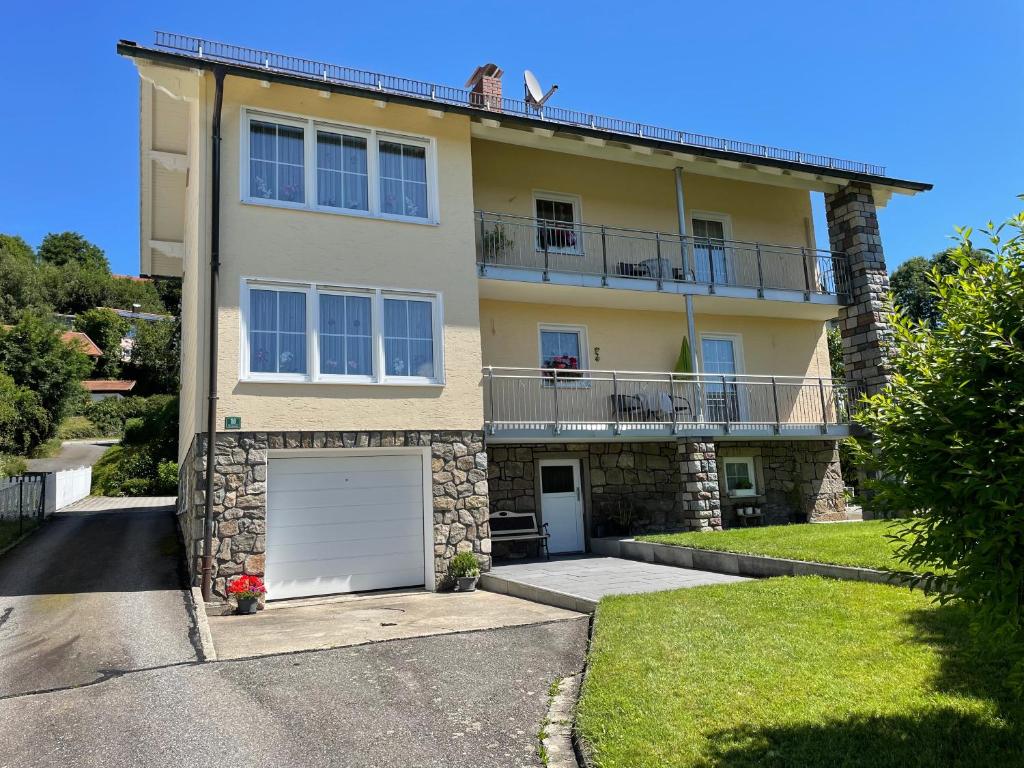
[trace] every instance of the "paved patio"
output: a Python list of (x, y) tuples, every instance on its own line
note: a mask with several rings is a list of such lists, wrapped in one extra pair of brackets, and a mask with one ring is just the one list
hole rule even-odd
[(530, 561), (497, 565), (480, 580), (484, 589), (581, 612), (593, 612), (598, 601), (606, 595), (641, 593), (741, 581), (747, 581), (743, 577), (706, 571), (600, 556), (585, 555), (581, 556), (554, 557), (549, 561)]

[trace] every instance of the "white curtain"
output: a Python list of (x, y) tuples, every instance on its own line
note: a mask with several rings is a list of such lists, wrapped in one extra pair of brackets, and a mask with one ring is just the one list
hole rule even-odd
[(358, 375), (372, 376), (372, 339), (371, 302), (369, 297), (322, 294), (320, 298), (320, 334), (319, 338), (320, 372), (327, 374)]
[(255, 289), (250, 292), (250, 370), (254, 372), (285, 373), (305, 373), (307, 369), (306, 362), (306, 322), (305, 293)]
[(379, 141), (380, 182), (380, 203), (382, 212), (413, 217), (426, 218), (428, 214), (427, 195), (426, 150), (421, 146), (402, 144), (390, 141)]
[(415, 376), (434, 379), (432, 303), (425, 301), (389, 298), (384, 300), (384, 338), (386, 374), (390, 376)]

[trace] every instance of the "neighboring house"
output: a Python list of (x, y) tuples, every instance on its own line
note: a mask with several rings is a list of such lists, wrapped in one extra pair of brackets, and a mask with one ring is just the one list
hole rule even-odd
[[(183, 277), (180, 517), (197, 579), (203, 550), (208, 358), (216, 360), (216, 463), (210, 502), (214, 592), (242, 571), (265, 575), (271, 598), (441, 583), (456, 551), (473, 551), (487, 568), (492, 556), (491, 515), (501, 510), (534, 513), (549, 526), (552, 552), (586, 551), (591, 537), (621, 531), (708, 530), (737, 523), (737, 509), (757, 509), (766, 521), (844, 519), (844, 497), (836, 441), (848, 435), (851, 401), (885, 382), (882, 301), (888, 283), (875, 210), (896, 194), (914, 195), (931, 185), (894, 178), (877, 166), (662, 129), (503, 98), (500, 69), (479, 67), (465, 91), (178, 36), (161, 34), (153, 47), (122, 41), (117, 51), (134, 60), (141, 77), (141, 273)], [(842, 326), (849, 382), (831, 381), (825, 329), (830, 318)], [(811, 209), (813, 192), (824, 193), (832, 251), (817, 250)], [(209, 339), (212, 243), (219, 245), (215, 338)], [(691, 342), (690, 374), (673, 374), (684, 337)], [(218, 97), (222, 100), (219, 144), (213, 141)]]
[(86, 355), (94, 359), (101, 357), (103, 352), (87, 334), (83, 332), (71, 331), (66, 331), (62, 333), (61, 338), (66, 344), (73, 345)]
[(111, 398), (120, 399), (130, 394), (137, 383), (132, 380), (88, 380), (81, 383), (90, 394), (90, 399), (94, 402)]
[[(121, 340), (121, 362), (128, 363), (131, 359), (139, 322), (155, 323), (173, 319), (172, 315), (120, 309), (107, 307), (129, 323), (129, 328)], [(120, 275), (116, 277), (124, 279), (130, 279), (134, 281), (143, 281), (143, 278)]]

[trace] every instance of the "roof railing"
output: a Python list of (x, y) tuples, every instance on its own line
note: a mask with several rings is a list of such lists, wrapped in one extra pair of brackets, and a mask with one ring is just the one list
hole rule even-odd
[[(398, 94), (490, 112), (498, 112), (475, 100), (469, 90), (338, 65), (174, 33), (156, 31), (154, 44), (158, 48), (213, 60), (332, 83), (342, 84), (381, 92)], [(841, 171), (879, 176), (885, 176), (885, 166), (836, 158), (829, 156), (688, 132), (548, 105), (538, 109), (522, 100), (503, 97), (500, 113), (623, 135), (654, 139), (686, 146), (734, 153)]]

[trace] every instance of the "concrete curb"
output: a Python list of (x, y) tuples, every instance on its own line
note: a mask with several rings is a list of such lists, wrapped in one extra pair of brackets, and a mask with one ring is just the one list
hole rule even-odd
[(196, 638), (201, 657), (200, 662), (211, 662), (217, 660), (217, 655), (200, 588), (193, 586), (188, 593), (188, 602), (190, 611), (192, 615), (196, 630)]
[(546, 765), (550, 768), (580, 768), (574, 751), (572, 737), (574, 712), (578, 697), (581, 674), (560, 679), (558, 692), (549, 701), (544, 731), (548, 735), (540, 740), (547, 757)]
[(833, 579), (912, 587), (921, 585), (922, 579), (914, 574), (746, 554), (716, 551), (639, 541), (630, 538), (618, 539), (592, 539), (591, 545), (593, 553), (685, 568), (691, 568), (727, 574), (759, 578), (814, 575)]
[(589, 599), (543, 588), (519, 583), (490, 573), (482, 573), (478, 585), (482, 589), (500, 594), (505, 594), (538, 603), (573, 611), (580, 613), (593, 614), (596, 609), (597, 602)]

